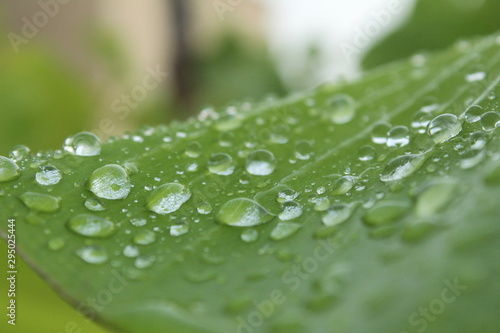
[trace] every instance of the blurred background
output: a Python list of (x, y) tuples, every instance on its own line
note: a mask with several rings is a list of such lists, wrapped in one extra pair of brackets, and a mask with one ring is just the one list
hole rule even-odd
[[(326, 81), (335, 82), (355, 79), (365, 70), (421, 52), (444, 48), (461, 38), (490, 33), (500, 29), (500, 0), (202, 0), (4, 0), (0, 5), (0, 140), (0, 155), (7, 156), (14, 145), (23, 144), (35, 151), (60, 148), (65, 137), (80, 131), (92, 131), (103, 139), (134, 129), (143, 124), (154, 125), (192, 116), (204, 107), (225, 108), (235, 101), (256, 101), (311, 89)], [(92, 323), (87, 322), (61, 299), (22, 262), (18, 265), (18, 325), (13, 328), (0, 321), (0, 332), (67, 332), (67, 323), (75, 322), (82, 332), (105, 332)], [(0, 284), (2, 308), (6, 303), (5, 281), (2, 277)], [(6, 253), (5, 241), (0, 240), (0, 252)]]

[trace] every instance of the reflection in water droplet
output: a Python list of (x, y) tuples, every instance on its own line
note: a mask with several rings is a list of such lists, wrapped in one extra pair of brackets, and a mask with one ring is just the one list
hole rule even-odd
[(482, 116), (481, 121), (482, 128), (486, 131), (492, 131), (498, 127), (500, 126), (500, 113), (492, 111), (486, 113)]
[(481, 117), (484, 112), (483, 108), (481, 106), (477, 105), (472, 105), (466, 110), (465, 115), (465, 119), (467, 123), (474, 123), (482, 119), (481, 118)]
[(294, 190), (290, 188), (288, 188), (281, 190), (278, 194), (278, 196), (277, 201), (281, 203), (288, 201), (292, 201), (292, 200), (296, 199), (299, 193), (295, 192)]
[(279, 222), (273, 229), (271, 232), (270, 237), (272, 240), (279, 241), (288, 238), (294, 234), (300, 229), (302, 225), (298, 223), (286, 222)]
[(35, 177), (37, 182), (41, 185), (45, 186), (49, 186), (57, 184), (61, 181), (62, 177), (62, 172), (61, 174), (60, 170), (53, 166), (50, 165), (41, 167), (39, 172), (37, 172)]
[(13, 161), (5, 157), (1, 156), (0, 157), (0, 183), (4, 182), (8, 182), (16, 179), (19, 177), (20, 173), (18, 165)]
[(480, 131), (476, 132), (475, 132), (470, 135), (471, 149), (479, 150), (483, 149), (486, 145), (488, 140), (488, 136), (487, 133)]
[(405, 126), (399, 126), (392, 128), (388, 133), (387, 141), (386, 143), (388, 147), (401, 147), (405, 146), (409, 143), (410, 139), (409, 134), (409, 129)]
[(242, 227), (250, 227), (268, 222), (274, 217), (266, 211), (263, 207), (256, 202), (252, 200), (244, 198), (236, 198), (238, 199), (233, 199), (225, 203), (217, 214), (217, 220), (221, 223), (231, 226)]
[(380, 177), (381, 181), (386, 182), (394, 181), (402, 179), (409, 176), (419, 169), (424, 163), (427, 159), (427, 155), (425, 154), (415, 154), (400, 156), (395, 158), (389, 162)]
[(295, 149), (295, 157), (298, 159), (302, 160), (306, 160), (310, 159), (312, 152), (313, 154), (313, 150), (312, 143), (309, 141), (303, 140), (296, 142)]
[(380, 202), (366, 212), (366, 214), (362, 217), (365, 223), (370, 226), (382, 226), (394, 223), (400, 218), (405, 215), (410, 208), (410, 204), (408, 202), (396, 201), (383, 201), (385, 202)]
[(97, 246), (88, 246), (77, 250), (77, 255), (84, 261), (91, 264), (102, 264), (106, 262), (109, 258), (107, 252), (103, 249)]
[(283, 210), (278, 216), (280, 220), (284, 221), (291, 220), (297, 218), (301, 216), (303, 211), (302, 206), (298, 202), (292, 201), (288, 201), (283, 204)]
[(18, 162), (30, 156), (30, 150), (27, 146), (21, 145), (19, 145), (14, 147), (9, 156), (13, 161)]
[(86, 208), (92, 211), (96, 212), (101, 211), (105, 211), (106, 209), (104, 205), (98, 200), (94, 198), (90, 198), (86, 200), (84, 204)]
[(191, 193), (188, 188), (181, 184), (177, 183), (169, 183), (161, 186), (154, 190), (152, 194), (148, 197), (147, 201), (147, 205), (148, 209), (156, 213), (161, 215), (165, 215), (176, 211), (186, 202), (190, 199)]
[(325, 108), (324, 112), (325, 116), (329, 118), (333, 123), (338, 124), (344, 124), (350, 122), (354, 118), (356, 111), (356, 104), (354, 100), (351, 96), (344, 94), (339, 94), (327, 100), (325, 104)]
[(38, 212), (51, 213), (56, 212), (60, 207), (61, 199), (57, 197), (52, 196), (45, 194), (36, 193), (30, 192), (26, 192), (20, 196), (20, 199), (30, 210)]
[(247, 172), (253, 175), (263, 176), (272, 174), (276, 167), (276, 160), (273, 154), (266, 150), (258, 150), (253, 152), (247, 157), (246, 168)]
[(356, 178), (351, 176), (344, 176), (335, 181), (333, 185), (332, 195), (337, 196), (344, 195), (348, 192), (355, 186), (356, 182)]
[(67, 225), (70, 230), (80, 235), (88, 237), (101, 238), (105, 238), (113, 235), (116, 231), (115, 225), (110, 221), (100, 217), (88, 214), (82, 214), (73, 217), (69, 220)]
[(430, 136), (435, 143), (443, 143), (454, 137), (460, 133), (462, 129), (462, 125), (459, 119), (455, 115), (451, 114), (443, 114), (438, 116), (431, 121), (428, 126), (428, 132)]
[(153, 243), (156, 239), (156, 235), (153, 231), (149, 230), (144, 230), (140, 232), (133, 238), (134, 243), (140, 245), (148, 245)]
[(101, 167), (94, 171), (89, 180), (88, 183), (89, 190), (93, 192), (99, 198), (111, 200), (117, 200), (126, 198), (130, 192), (131, 184), (125, 169), (118, 165), (111, 164)]
[(376, 156), (376, 150), (372, 146), (366, 145), (360, 148), (358, 152), (358, 156), (359, 160), (364, 161), (369, 161), (373, 160)]
[(202, 149), (201, 145), (197, 142), (190, 142), (187, 146), (185, 152), (186, 155), (192, 158), (196, 158), (200, 156)]
[(337, 204), (328, 209), (322, 218), (322, 222), (327, 226), (334, 226), (343, 223), (349, 219), (353, 212), (353, 206), (346, 204)]
[(248, 228), (244, 230), (243, 230), (241, 234), (241, 239), (246, 242), (249, 243), (254, 242), (258, 239), (259, 235), (258, 231), (252, 228)]
[(182, 224), (178, 225), (174, 225), (170, 227), (170, 235), (173, 236), (180, 236), (185, 234), (189, 232), (189, 225), (187, 224)]
[(95, 134), (87, 132), (82, 132), (66, 139), (63, 147), (65, 151), (78, 156), (95, 156), (100, 154), (101, 150), (101, 143), (99, 139)]
[(219, 153), (218, 154), (214, 154), (209, 158), (208, 163), (208, 168), (210, 172), (219, 175), (230, 175), (234, 172), (235, 166), (232, 158), (229, 154)]

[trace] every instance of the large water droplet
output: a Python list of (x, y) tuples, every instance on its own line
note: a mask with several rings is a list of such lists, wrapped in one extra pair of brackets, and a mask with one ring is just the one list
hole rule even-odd
[(89, 180), (88, 183), (89, 188), (97, 197), (110, 200), (117, 200), (126, 198), (130, 192), (131, 184), (125, 169), (118, 165), (111, 164), (102, 167), (94, 171)]
[(209, 214), (211, 213), (213, 209), (211, 204), (208, 202), (203, 202), (199, 204), (197, 208), (198, 213), (205, 215)]
[(9, 156), (11, 159), (17, 162), (22, 160), (30, 156), (30, 149), (26, 146), (22, 145), (18, 145), (13, 148)]
[(385, 202), (380, 202), (373, 207), (369, 209), (363, 217), (365, 223), (371, 226), (381, 226), (391, 224), (395, 222), (404, 215), (405, 215), (410, 208), (410, 204), (408, 202), (400, 201), (383, 201)]
[(332, 195), (337, 196), (344, 195), (348, 192), (355, 186), (356, 182), (356, 178), (351, 176), (344, 176), (338, 179), (337, 179), (333, 185)]
[(334, 226), (343, 223), (349, 219), (353, 212), (353, 206), (348, 204), (338, 204), (329, 208), (323, 216), (321, 221), (327, 226)]
[(101, 150), (101, 143), (99, 138), (95, 134), (88, 132), (82, 132), (66, 139), (63, 147), (65, 151), (75, 155), (82, 156), (95, 156), (100, 154)]
[(20, 171), (18, 165), (13, 161), (12, 160), (2, 156), (0, 156), (0, 183), (3, 182), (8, 182), (14, 180), (18, 178), (20, 174)]
[(93, 264), (102, 264), (106, 262), (109, 258), (107, 252), (103, 249), (97, 246), (88, 246), (77, 250), (77, 255), (83, 260), (88, 263)]
[(431, 216), (437, 213), (447, 205), (453, 197), (456, 192), (457, 188), (457, 184), (452, 181), (444, 181), (438, 183), (432, 184), (427, 187), (422, 191), (418, 197), (415, 207), (415, 211), (419, 216), (426, 217)]
[(181, 184), (177, 183), (169, 183), (161, 186), (154, 190), (152, 194), (148, 197), (147, 201), (147, 205), (148, 209), (160, 215), (165, 215), (177, 211), (184, 203), (190, 199), (191, 193), (188, 188)]
[(388, 133), (387, 141), (386, 143), (388, 147), (401, 147), (405, 146), (409, 143), (410, 139), (409, 134), (409, 129), (405, 126), (399, 126), (392, 128)]
[(500, 126), (500, 113), (493, 111), (491, 111), (486, 113), (482, 116), (481, 121), (482, 128), (486, 131), (492, 131), (498, 127)]
[(144, 230), (140, 232), (133, 238), (134, 243), (140, 245), (148, 245), (153, 243), (156, 239), (156, 235), (153, 231), (149, 230)]
[(116, 231), (115, 225), (110, 221), (106, 219), (96, 216), (88, 214), (82, 214), (73, 217), (69, 220), (67, 225), (69, 229), (77, 234), (88, 237), (101, 238), (105, 238), (113, 235)]
[(30, 210), (39, 212), (50, 213), (56, 212), (60, 207), (61, 199), (57, 197), (52, 196), (45, 194), (36, 193), (30, 192), (26, 192), (20, 196), (21, 201), (27, 206)]
[(242, 227), (250, 227), (268, 222), (274, 217), (266, 211), (263, 207), (256, 202), (252, 200), (244, 198), (236, 198), (238, 199), (233, 199), (225, 203), (217, 214), (217, 220), (221, 223), (231, 226)]
[(293, 201), (288, 201), (284, 203), (283, 204), (283, 210), (278, 216), (280, 220), (285, 221), (291, 220), (297, 218), (301, 216), (303, 211), (302, 206), (302, 205), (297, 202)]
[(411, 175), (421, 167), (427, 159), (427, 154), (415, 154), (400, 156), (395, 158), (389, 162), (380, 177), (381, 181), (386, 182), (400, 180)]
[(288, 238), (297, 232), (302, 226), (302, 225), (298, 223), (286, 222), (279, 222), (273, 229), (271, 232), (270, 237), (272, 240), (279, 241)]
[(462, 129), (462, 125), (459, 119), (455, 115), (451, 114), (443, 114), (438, 116), (431, 121), (428, 126), (428, 132), (430, 136), (435, 143), (443, 143), (454, 137), (460, 133)]
[(325, 104), (325, 108), (324, 112), (327, 117), (330, 118), (333, 123), (338, 124), (344, 124), (350, 122), (354, 118), (356, 111), (356, 104), (354, 100), (351, 96), (344, 94), (339, 94), (327, 100)]
[(273, 173), (276, 167), (276, 160), (273, 154), (266, 150), (258, 150), (253, 152), (247, 157), (246, 168), (247, 172), (253, 175), (263, 176)]
[(37, 172), (35, 177), (37, 182), (41, 185), (45, 186), (49, 186), (58, 184), (62, 178), (62, 174), (59, 169), (53, 166), (50, 165), (41, 167), (39, 172)]
[(232, 158), (230, 155), (223, 153), (217, 153), (219, 154), (214, 154), (209, 158), (208, 163), (208, 168), (210, 172), (219, 175), (230, 175), (234, 172), (235, 166)]
[(483, 108), (481, 106), (477, 105), (472, 105), (466, 110), (465, 115), (465, 119), (467, 123), (473, 123), (478, 121), (481, 120), (481, 117), (484, 112)]

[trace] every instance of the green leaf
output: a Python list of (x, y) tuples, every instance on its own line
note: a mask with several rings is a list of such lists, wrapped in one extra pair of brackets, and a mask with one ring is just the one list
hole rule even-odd
[(496, 15), (500, 10), (500, 2), (493, 0), (447, 0), (443, 1), (425, 0), (418, 0), (411, 16), (402, 26), (374, 46), (365, 56), (362, 62), (363, 69), (369, 69), (400, 59), (408, 57), (418, 52), (425, 52), (443, 49), (450, 46), (456, 41), (480, 35), (488, 35), (500, 30), (500, 21)]
[(15, 218), (18, 244), (33, 267), (83, 313), (123, 332), (416, 332), (497, 332), (500, 289), (497, 276), (500, 269), (499, 179), (500, 155), (498, 99), (500, 74), (499, 36), (493, 36), (414, 62), (401, 62), (370, 73), (358, 81), (340, 86), (323, 86), (312, 92), (255, 106), (242, 104), (220, 112), (205, 109), (197, 119), (156, 128), (148, 128), (110, 140), (98, 148), (94, 136), (84, 133), (67, 140), (66, 152), (56, 151), (30, 156), (14, 154), (19, 169), (2, 159), (0, 195), (2, 231), (7, 234), (6, 220)]

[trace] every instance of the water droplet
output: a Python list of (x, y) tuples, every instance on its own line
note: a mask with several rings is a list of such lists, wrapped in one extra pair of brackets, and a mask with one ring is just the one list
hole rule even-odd
[(187, 224), (182, 224), (178, 225), (174, 225), (170, 227), (170, 235), (173, 236), (180, 236), (185, 234), (189, 232), (189, 225)]
[(486, 73), (482, 71), (478, 72), (477, 72), (466, 75), (466, 78), (467, 82), (475, 82), (483, 80), (486, 78)]
[(487, 133), (480, 131), (471, 134), (470, 137), (471, 145), (471, 149), (479, 150), (483, 149), (486, 145), (488, 140), (488, 137)]
[(246, 228), (248, 229), (243, 230), (240, 237), (241, 237), (242, 240), (248, 243), (254, 242), (258, 239), (259, 235), (258, 231), (256, 229), (250, 228)]
[(409, 129), (405, 126), (399, 126), (392, 128), (388, 133), (387, 141), (386, 143), (388, 147), (401, 147), (405, 146), (409, 143), (410, 139), (409, 134)]
[(219, 131), (224, 132), (231, 131), (237, 129), (241, 126), (242, 122), (242, 118), (232, 115), (224, 115), (216, 122), (214, 127)]
[(346, 204), (337, 204), (328, 209), (324, 215), (323, 214), (322, 220), (323, 224), (327, 226), (333, 226), (338, 225), (348, 220), (353, 212), (353, 206)]
[(186, 202), (190, 199), (191, 193), (188, 188), (181, 184), (177, 183), (169, 183), (161, 186), (154, 190), (147, 200), (147, 205), (148, 209), (156, 213), (161, 215), (165, 215), (176, 211)]
[(301, 206), (298, 202), (292, 201), (288, 201), (283, 204), (283, 210), (278, 216), (280, 220), (285, 221), (291, 220), (297, 218), (301, 216), (303, 212), (302, 205)]
[(54, 251), (58, 251), (62, 249), (65, 245), (65, 243), (64, 239), (60, 238), (54, 238), (50, 240), (49, 239), (48, 246), (49, 250)]
[(484, 112), (483, 108), (481, 106), (477, 105), (472, 105), (466, 110), (465, 115), (465, 119), (467, 123), (474, 123), (479, 121)]
[(388, 133), (391, 129), (391, 125), (387, 123), (377, 123), (372, 130), (371, 137), (372, 135), (372, 141), (376, 144), (386, 144), (387, 142), (388, 137)]
[(356, 104), (354, 100), (351, 96), (344, 94), (339, 94), (327, 100), (325, 104), (325, 110), (324, 114), (335, 124), (344, 124), (350, 122), (354, 118), (356, 111)]
[(303, 140), (296, 142), (295, 149), (295, 157), (300, 160), (307, 160), (310, 158), (313, 151), (312, 143), (309, 141)]
[(146, 225), (147, 224), (147, 220), (144, 218), (134, 218), (130, 220), (130, 222), (133, 226), (137, 227), (141, 227)]
[(196, 158), (200, 156), (202, 149), (201, 145), (197, 142), (190, 142), (187, 146), (185, 152), (186, 155), (192, 158)]
[(136, 257), (140, 254), (139, 249), (135, 246), (131, 245), (127, 245), (123, 250), (123, 255), (127, 257), (132, 258)]
[(317, 211), (323, 211), (327, 210), (330, 206), (330, 201), (328, 198), (324, 197), (320, 197), (313, 200), (314, 204), (314, 210)]
[(286, 188), (279, 191), (277, 201), (281, 203), (288, 201), (292, 201), (292, 200), (296, 199), (299, 193), (295, 192), (294, 190), (289, 188)]
[(370, 226), (382, 226), (394, 223), (400, 218), (405, 215), (410, 208), (410, 204), (408, 202), (398, 201), (383, 201), (385, 202), (380, 202), (366, 212), (366, 214), (362, 217), (365, 223)]
[(205, 215), (209, 214), (211, 213), (213, 209), (211, 204), (208, 202), (203, 202), (199, 204), (197, 208), (198, 213)]
[(208, 163), (208, 168), (210, 172), (219, 175), (230, 175), (234, 172), (235, 166), (232, 158), (229, 154), (219, 153), (218, 154), (214, 154), (209, 158)]
[(355, 186), (356, 182), (356, 178), (351, 176), (344, 176), (338, 179), (337, 179), (333, 185), (332, 195), (337, 196), (345, 195), (348, 192)]
[(485, 150), (478, 150), (472, 149), (464, 153), (461, 157), (460, 164), (460, 168), (464, 169), (468, 169), (472, 168), (476, 166), (483, 161), (486, 156), (486, 154)]
[(101, 150), (101, 143), (99, 138), (95, 134), (88, 132), (82, 132), (66, 139), (63, 147), (65, 151), (78, 156), (95, 156), (100, 154)]
[(301, 224), (289, 222), (279, 222), (273, 229), (270, 234), (270, 238), (275, 241), (279, 241), (288, 238), (297, 232), (302, 226)]
[(263, 207), (256, 202), (252, 200), (244, 198), (236, 198), (238, 199), (233, 199), (225, 203), (217, 214), (217, 220), (223, 224), (239, 227), (249, 227), (269, 222), (274, 217), (266, 211)]
[(98, 200), (95, 198), (90, 198), (86, 200), (84, 204), (86, 208), (90, 210), (95, 212), (104, 211), (106, 210), (105, 206)]
[(155, 260), (155, 257), (153, 256), (141, 256), (137, 258), (136, 259), (134, 263), (135, 267), (139, 268), (140, 269), (144, 269), (152, 266)]
[(53, 166), (49, 165), (41, 167), (39, 172), (37, 172), (35, 177), (37, 182), (41, 185), (45, 186), (49, 186), (58, 184), (61, 180), (62, 178), (62, 174), (59, 169)]
[(369, 161), (373, 160), (376, 156), (376, 150), (372, 146), (366, 145), (360, 148), (358, 152), (358, 156), (359, 160), (364, 161)]
[(105, 238), (113, 235), (116, 231), (115, 225), (110, 221), (106, 219), (96, 216), (88, 214), (82, 214), (73, 217), (69, 220), (67, 225), (70, 230), (80, 235), (88, 237), (99, 238)]
[(415, 115), (411, 124), (412, 129), (413, 128), (427, 128), (427, 127), (430, 122), (434, 117), (432, 113), (423, 111), (418, 111)]
[(428, 132), (433, 141), (438, 144), (443, 143), (454, 137), (460, 133), (462, 129), (462, 125), (459, 119), (455, 115), (451, 114), (443, 114), (438, 116), (431, 121), (428, 126)]
[(26, 192), (20, 196), (20, 199), (30, 210), (39, 212), (50, 213), (56, 212), (60, 207), (61, 199), (57, 197), (52, 196), (45, 194), (36, 193), (30, 192)]
[(272, 174), (276, 167), (276, 160), (273, 154), (266, 150), (258, 150), (253, 152), (248, 156), (246, 164), (246, 168), (247, 172), (253, 175), (263, 176)]
[(130, 192), (131, 184), (125, 169), (118, 165), (111, 164), (99, 168), (93, 172), (88, 182), (89, 189), (99, 198), (111, 200), (117, 200), (126, 198)]
[(18, 178), (20, 174), (20, 171), (18, 165), (13, 161), (5, 157), (1, 156), (0, 157), (0, 183), (4, 182), (8, 182), (14, 180)]
[(156, 239), (156, 235), (153, 231), (149, 230), (144, 230), (140, 232), (133, 238), (134, 243), (140, 245), (148, 245), (153, 243)]
[(432, 184), (426, 187), (419, 195), (415, 206), (415, 210), (418, 215), (424, 217), (428, 217), (433, 215), (437, 213), (445, 207), (449, 203), (456, 193), (457, 189), (457, 184), (452, 181), (443, 181), (438, 183)]
[(30, 156), (30, 150), (27, 146), (21, 145), (19, 145), (14, 147), (9, 156), (12, 160), (17, 162), (22, 160)]
[(401, 156), (395, 158), (389, 162), (380, 177), (381, 182), (387, 182), (399, 180), (409, 176), (419, 169), (424, 163), (427, 159), (427, 154), (413, 154)]
[(492, 131), (498, 127), (500, 126), (500, 113), (493, 111), (485, 113), (482, 117), (481, 122), (482, 128), (486, 131)]
[(77, 250), (77, 255), (83, 260), (88, 263), (92, 264), (96, 264), (96, 265), (105, 263), (109, 258), (107, 252), (103, 249), (97, 246), (88, 246)]

